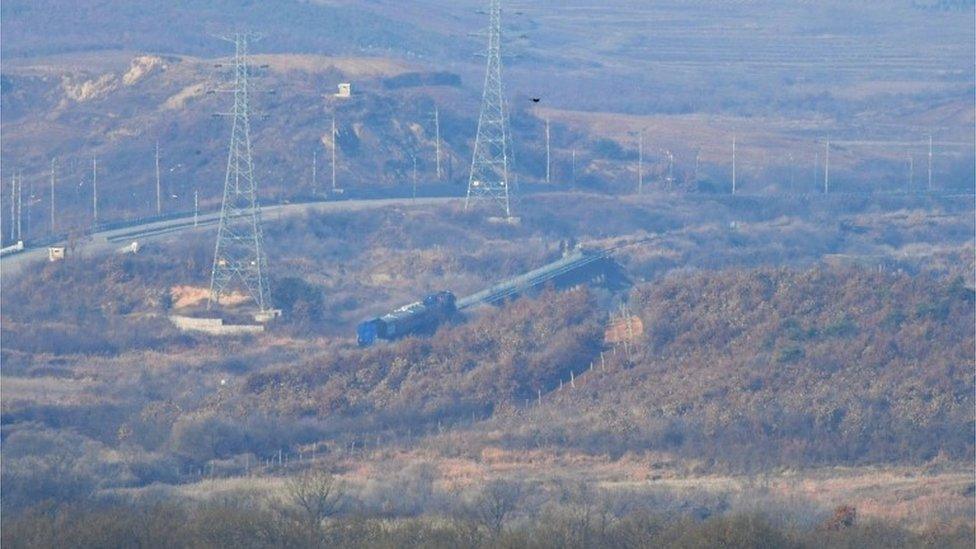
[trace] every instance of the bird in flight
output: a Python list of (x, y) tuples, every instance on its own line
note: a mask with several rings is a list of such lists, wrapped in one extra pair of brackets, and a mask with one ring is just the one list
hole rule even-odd
[(539, 103), (541, 100), (541, 98), (534, 97), (530, 100), (534, 103)]

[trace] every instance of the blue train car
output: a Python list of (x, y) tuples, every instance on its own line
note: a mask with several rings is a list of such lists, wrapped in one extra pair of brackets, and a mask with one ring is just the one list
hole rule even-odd
[(385, 315), (364, 321), (357, 326), (357, 340), (359, 345), (364, 347), (372, 345), (377, 339), (392, 340), (412, 335), (427, 334), (433, 333), (440, 324), (455, 314), (457, 310), (454, 293), (448, 291), (441, 291), (427, 296), (421, 301), (409, 304), (399, 308)]

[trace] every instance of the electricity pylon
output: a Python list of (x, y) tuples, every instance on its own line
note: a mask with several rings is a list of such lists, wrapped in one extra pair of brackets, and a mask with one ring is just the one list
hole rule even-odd
[(227, 40), (235, 43), (234, 74), (234, 105), (231, 113), (224, 113), (233, 118), (220, 219), (213, 264), (208, 309), (215, 303), (219, 304), (221, 296), (236, 288), (242, 290), (251, 297), (262, 312), (271, 308), (267, 261), (264, 250), (260, 208), (257, 195), (257, 183), (254, 176), (250, 136), (249, 103), (249, 67), (247, 61), (247, 34), (238, 33)]
[(644, 138), (644, 134), (642, 129), (639, 135), (638, 160), (638, 185), (637, 194), (642, 194), (643, 186), (643, 158)]
[(511, 211), (508, 168), (509, 160), (508, 138), (501, 75), (502, 71), (501, 52), (501, 9), (500, 0), (490, 0), (486, 70), (483, 95), (465, 205), (465, 211), (476, 201), (489, 203), (503, 211), (505, 218), (511, 218)]

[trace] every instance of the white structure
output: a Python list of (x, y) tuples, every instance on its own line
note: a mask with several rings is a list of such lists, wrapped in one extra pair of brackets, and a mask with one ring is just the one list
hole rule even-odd
[(347, 98), (351, 97), (351, 83), (339, 83), (338, 86), (338, 90), (334, 97), (343, 98)]
[(48, 248), (48, 258), (50, 262), (54, 262), (64, 260), (66, 256), (66, 248), (63, 246), (52, 246)]
[(231, 336), (253, 334), (264, 332), (264, 326), (260, 325), (225, 325), (222, 318), (199, 318), (177, 315), (171, 315), (169, 318), (172, 323), (182, 331), (190, 331), (208, 333), (206, 334), (221, 336)]
[(0, 248), (0, 256), (8, 255), (19, 252), (24, 250), (24, 245), (23, 241), (18, 241), (14, 244), (6, 247)]
[(122, 254), (138, 254), (140, 247), (138, 241), (134, 241), (129, 244), (117, 250), (117, 253)]

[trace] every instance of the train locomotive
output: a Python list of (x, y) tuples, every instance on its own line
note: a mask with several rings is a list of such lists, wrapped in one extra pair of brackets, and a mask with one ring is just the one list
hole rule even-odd
[(359, 345), (363, 347), (370, 346), (378, 339), (393, 340), (410, 335), (431, 335), (439, 325), (453, 316), (457, 313), (456, 299), (454, 294), (449, 291), (441, 291), (426, 296), (423, 300), (403, 306), (385, 315), (363, 321), (357, 326), (357, 340)]

